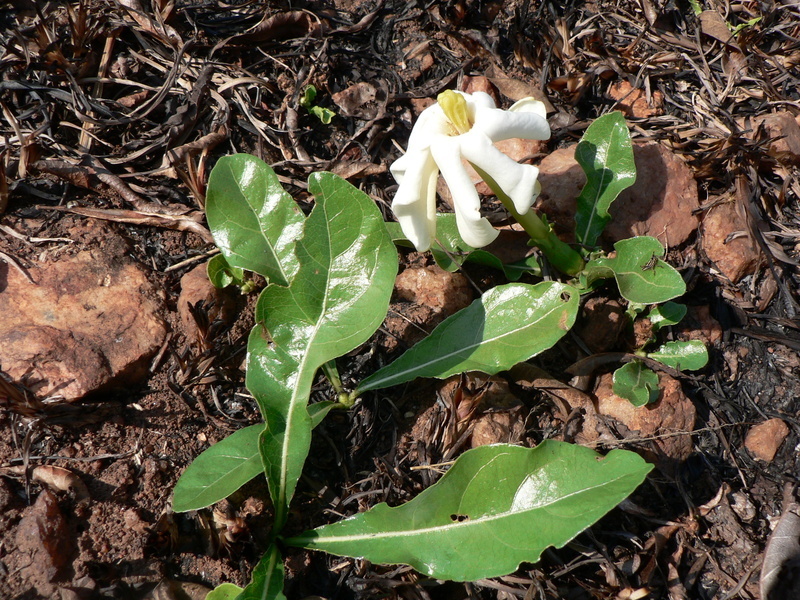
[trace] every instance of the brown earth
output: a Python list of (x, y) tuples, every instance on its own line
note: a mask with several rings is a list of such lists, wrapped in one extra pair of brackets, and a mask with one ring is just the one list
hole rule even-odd
[[(290, 534), (386, 502), (399, 505), (435, 481), (439, 471), (413, 468), (445, 462), (472, 445), (502, 441), (530, 446), (549, 438), (639, 451), (660, 466), (629, 500), (567, 546), (509, 576), (465, 585), (431, 580), (409, 570), (309, 552), (287, 551), (287, 598), (759, 598), (759, 571), (771, 529), (793, 498), (783, 488), (797, 484), (800, 384), (798, 317), (800, 11), (787, 2), (700, 3), (705, 12), (695, 16), (689, 2), (573, 2), (342, 0), (331, 2), (110, 1), (32, 3), (13, 0), (0, 9), (0, 109), (0, 598), (199, 598), (222, 581), (245, 585), (269, 536), (271, 508), (265, 484), (257, 479), (212, 509), (175, 515), (169, 505), (179, 473), (208, 446), (260, 418), (242, 368), (256, 294), (212, 290), (197, 270), (213, 253), (202, 211), (207, 175), (218, 157), (235, 152), (252, 152), (270, 163), (305, 210), (311, 206), (305, 183), (311, 171), (334, 170), (371, 195), (386, 214), (395, 187), (386, 167), (399, 156), (416, 115), (443, 89), (486, 90), (504, 107), (530, 94), (548, 101), (553, 138), (544, 144), (509, 145), (506, 151), (542, 167), (543, 204), (581, 186), (568, 150), (595, 117), (617, 108), (625, 113), (647, 177), (621, 201), (609, 243), (630, 232), (657, 235), (687, 282), (690, 317), (667, 335), (708, 342), (711, 363), (702, 372), (663, 379), (659, 403), (635, 410), (609, 393), (610, 360), (650, 334), (646, 322), (632, 328), (613, 289), (602, 288), (586, 300), (577, 327), (556, 348), (496, 379), (473, 375), (368, 394), (349, 413), (332, 413), (317, 430), (289, 520)], [(505, 281), (502, 274), (470, 264), (456, 276), (443, 273), (428, 256), (402, 250), (402, 270), (387, 321), (371, 341), (338, 362), (347, 387), (386, 363), (482, 290)], [(338, 113), (326, 126), (297, 103), (309, 83), (319, 90), (317, 103)], [(559, 233), (569, 231), (569, 197), (550, 208)], [(320, 376), (311, 401), (331, 399), (334, 394)], [(566, 371), (587, 356), (596, 361), (586, 372)]]

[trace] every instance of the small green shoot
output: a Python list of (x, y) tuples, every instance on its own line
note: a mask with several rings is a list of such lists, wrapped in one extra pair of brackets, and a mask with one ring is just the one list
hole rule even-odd
[(311, 114), (317, 117), (325, 125), (329, 124), (336, 113), (326, 108), (318, 106), (314, 103), (318, 93), (314, 85), (309, 85), (305, 87), (299, 100), (299, 104)]

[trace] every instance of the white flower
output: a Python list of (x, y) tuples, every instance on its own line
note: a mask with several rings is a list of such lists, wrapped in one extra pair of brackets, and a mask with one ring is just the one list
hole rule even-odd
[(480, 248), (492, 242), (499, 234), (480, 213), (480, 198), (463, 163), (464, 159), (489, 175), (511, 199), (517, 212), (523, 214), (528, 211), (539, 193), (538, 169), (531, 165), (519, 164), (493, 146), (493, 142), (511, 138), (543, 140), (550, 138), (550, 129), (546, 119), (546, 109), (542, 103), (531, 98), (520, 100), (507, 111), (497, 109), (491, 97), (481, 91), (471, 95), (449, 91), (439, 95), (439, 101), (421, 113), (410, 135), (407, 152), (391, 166), (390, 170), (400, 185), (391, 205), (405, 235), (419, 251), (428, 250), (435, 235), (436, 201), (436, 184), (440, 170), (450, 189), (460, 235), (469, 246)]

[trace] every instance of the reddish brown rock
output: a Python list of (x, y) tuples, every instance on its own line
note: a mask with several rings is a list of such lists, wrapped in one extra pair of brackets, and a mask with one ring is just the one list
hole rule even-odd
[(601, 376), (598, 380), (594, 393), (597, 400), (597, 412), (618, 421), (641, 438), (653, 438), (645, 442), (645, 457), (655, 461), (659, 467), (667, 472), (672, 472), (677, 464), (687, 459), (693, 450), (692, 432), (695, 426), (696, 408), (689, 398), (684, 394), (679, 381), (664, 374), (660, 374), (659, 381), (660, 394), (658, 400), (654, 403), (639, 407), (612, 392), (613, 375), (609, 373)]
[(700, 340), (707, 346), (713, 346), (722, 340), (723, 332), (721, 325), (712, 315), (708, 306), (699, 305), (688, 307), (687, 317), (679, 324), (679, 338), (682, 340)]
[(498, 91), (494, 84), (486, 76), (464, 76), (461, 83), (462, 91), (468, 94), (473, 94), (476, 92), (481, 92), (486, 93), (491, 96), (496, 105), (500, 106), (500, 100)]
[(522, 438), (525, 431), (525, 418), (520, 406), (515, 408), (499, 411), (487, 412), (478, 417), (475, 421), (469, 445), (473, 448), (485, 445), (500, 443), (518, 443)]
[(783, 420), (777, 418), (773, 418), (752, 427), (749, 431), (745, 439), (745, 446), (748, 450), (755, 458), (768, 462), (773, 460), (779, 448), (789, 433), (789, 428)]
[(223, 322), (228, 323), (236, 316), (237, 300), (233, 292), (229, 288), (223, 289), (218, 289), (211, 284), (206, 273), (206, 264), (202, 264), (187, 272), (180, 280), (181, 290), (177, 304), (182, 327), (188, 342), (199, 342), (205, 335), (198, 325), (197, 319), (193, 315), (190, 306), (198, 307), (202, 301), (203, 312), (207, 318), (209, 325), (218, 319)]
[(395, 290), (398, 298), (432, 308), (436, 312), (442, 312), (448, 316), (469, 305), (473, 299), (473, 291), (465, 277), (458, 273), (450, 273), (435, 265), (426, 267), (414, 267), (408, 268), (398, 275), (395, 284)]
[[(759, 253), (747, 233), (747, 225), (745, 219), (737, 212), (735, 204), (731, 202), (724, 202), (713, 207), (703, 216), (701, 245), (706, 255), (716, 266), (723, 275), (735, 283), (755, 271), (759, 260)], [(741, 234), (728, 239), (731, 235), (738, 232)]]
[[(472, 426), (470, 442), (471, 448), (498, 443), (519, 443), (525, 432), (525, 424), (524, 407), (517, 397), (512, 393), (506, 380), (497, 376), (489, 376), (478, 372), (465, 374), (453, 379), (458, 382), (452, 393), (452, 403), (455, 407), (457, 420), (460, 427)], [(443, 386), (440, 392), (440, 398), (447, 387)]]
[[(687, 240), (698, 227), (699, 219), (694, 213), (699, 207), (697, 187), (690, 169), (674, 154), (658, 143), (634, 145), (634, 157), (637, 170), (637, 179), (635, 184), (621, 193), (610, 209), (611, 217), (603, 236), (607, 243), (611, 243), (634, 236), (647, 235), (655, 237), (668, 247), (681, 244)], [(554, 152), (543, 159), (539, 166), (542, 191), (536, 207), (558, 225), (560, 231), (571, 237), (574, 228), (574, 218), (578, 197), (586, 181), (583, 171), (574, 158), (575, 145)]]
[(663, 106), (664, 98), (663, 93), (657, 90), (653, 92), (649, 102), (644, 90), (638, 88), (634, 89), (628, 81), (622, 80), (611, 85), (608, 91), (608, 95), (617, 102), (616, 108), (623, 112), (627, 117), (646, 118), (663, 114)]
[(160, 315), (164, 313), (163, 294), (148, 282), (143, 271), (134, 263), (103, 248), (84, 251), (75, 256), (33, 267), (29, 272), (37, 284), (33, 284), (15, 270), (0, 262), (0, 346), (3, 350), (2, 368), (14, 381), (23, 383), (41, 398), (57, 395), (71, 401), (108, 386), (130, 384), (146, 373), (148, 362), (164, 342), (168, 330)]
[(71, 561), (73, 550), (66, 521), (53, 494), (47, 490), (42, 490), (33, 506), (27, 509), (17, 528), (16, 537), (17, 551), (30, 559), (22, 569), (23, 576), (44, 596), (48, 596), (54, 589), (51, 583), (63, 576), (65, 567)]
[(390, 334), (385, 343), (386, 350), (391, 352), (397, 345), (398, 340), (410, 346), (427, 336), (444, 319), (470, 304), (473, 298), (472, 289), (464, 276), (457, 273), (450, 273), (435, 265), (427, 267), (412, 266), (399, 273), (395, 283), (395, 298), (398, 302), (393, 302), (384, 326)]

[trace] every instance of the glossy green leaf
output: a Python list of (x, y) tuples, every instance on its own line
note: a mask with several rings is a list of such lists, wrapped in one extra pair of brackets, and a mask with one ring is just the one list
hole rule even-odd
[(653, 327), (653, 331), (656, 332), (662, 328), (675, 325), (681, 321), (685, 316), (687, 312), (687, 306), (682, 304), (673, 302), (667, 302), (661, 305), (653, 307), (647, 315)]
[(590, 262), (593, 268), (607, 268), (613, 271), (621, 295), (630, 302), (644, 304), (652, 304), (664, 302), (684, 294), (687, 288), (679, 272), (660, 258), (665, 255), (665, 249), (655, 237), (641, 236), (620, 241), (614, 244), (616, 254), (615, 258), (602, 258)]
[(209, 178), (206, 200), (206, 213), (209, 226), (215, 241), (225, 259), (229, 265), (258, 273), (266, 277), (269, 282), (287, 286), (299, 268), (294, 252), (294, 246), (302, 231), (304, 216), (297, 205), (281, 186), (276, 174), (266, 163), (251, 155), (238, 154), (221, 158), (214, 167)]
[(280, 551), (275, 545), (271, 545), (253, 570), (251, 581), (235, 600), (285, 600), (285, 595), (283, 594), (284, 578), (283, 560)]
[(400, 384), (421, 377), (445, 378), (453, 374), (469, 371), (480, 371), (491, 374), (507, 369), (553, 346), (574, 324), (579, 305), (580, 295), (574, 287), (555, 282), (543, 282), (535, 285), (517, 283), (498, 286), (488, 291), (471, 305), (446, 319), (428, 336), (395, 361), (363, 380), (358, 387), (358, 393)]
[(308, 406), (308, 411), (311, 421), (312, 429), (317, 427), (324, 419), (331, 410), (339, 404), (331, 401), (323, 401), (321, 402), (317, 402)]
[[(259, 449), (259, 437), (264, 428), (264, 424), (260, 423), (239, 430), (209, 448), (197, 457), (180, 477), (173, 492), (173, 511), (178, 512), (196, 510), (209, 506), (229, 496), (256, 476), (264, 472)], [(316, 427), (337, 403), (325, 401), (312, 404), (308, 408), (312, 428)]]
[[(470, 262), (503, 271), (505, 276), (511, 281), (517, 281), (524, 274), (541, 275), (541, 267), (536, 257), (532, 255), (523, 260), (511, 263), (503, 263), (499, 257), (484, 249), (476, 249), (466, 244), (461, 238), (458, 232), (455, 214), (447, 213), (437, 213), (436, 218), (437, 229), (435, 238), (431, 247), (431, 252), (437, 265), (446, 271), (453, 272), (459, 270), (464, 263)], [(386, 226), (395, 243), (412, 247), (411, 243), (406, 239), (399, 224), (395, 222), (388, 222)]]
[(304, 88), (303, 93), (299, 100), (299, 105), (305, 108), (312, 114), (318, 118), (324, 124), (329, 124), (333, 116), (336, 116), (336, 113), (326, 108), (313, 105), (318, 93), (316, 87), (312, 85), (309, 85)]
[(306, 221), (302, 237), (295, 248), (300, 267), (290, 286), (269, 285), (262, 293), (256, 309), (256, 326), (249, 336), (246, 385), (256, 399), (267, 424), (259, 443), (275, 511), (276, 531), (285, 523), (287, 509), (309, 449), (312, 423), (306, 408), (316, 370), (324, 363), (350, 351), (368, 339), (385, 318), (397, 270), (397, 255), (374, 201), (344, 180), (330, 173), (315, 173), (309, 180), (309, 189), (316, 199), (316, 205)]
[(207, 449), (190, 464), (178, 480), (173, 493), (173, 511), (178, 512), (196, 510), (209, 506), (227, 497), (264, 470), (258, 450), (258, 438), (264, 427), (263, 423), (240, 429)]
[(317, 117), (322, 123), (326, 125), (330, 123), (333, 117), (336, 116), (336, 113), (330, 109), (318, 106), (313, 106), (308, 109), (309, 113)]
[(658, 375), (644, 365), (641, 361), (636, 360), (622, 366), (614, 372), (612, 390), (616, 395), (626, 399), (638, 407), (654, 402), (659, 398)]
[(217, 254), (210, 259), (206, 266), (207, 275), (211, 283), (217, 288), (221, 289), (235, 283), (239, 285), (244, 281), (244, 273), (242, 269), (230, 266), (227, 262), (222, 254)]
[(307, 85), (303, 90), (298, 102), (301, 107), (307, 108), (313, 105), (317, 95), (317, 90), (315, 86), (311, 85)]
[(613, 112), (602, 116), (593, 122), (584, 134), (575, 151), (575, 158), (586, 174), (587, 181), (577, 201), (576, 224), (576, 238), (578, 242), (587, 246), (593, 247), (610, 218), (609, 207), (621, 192), (632, 185), (636, 179), (636, 170), (630, 137), (624, 117), (621, 112)]
[(222, 583), (206, 595), (205, 600), (233, 600), (242, 593), (243, 589), (236, 585), (231, 583)]
[(689, 341), (672, 341), (664, 344), (654, 351), (647, 353), (648, 358), (654, 359), (675, 369), (692, 371), (702, 369), (708, 362), (708, 354), (706, 346), (702, 341), (696, 340)]
[(441, 480), (404, 505), (394, 508), (382, 504), (346, 520), (319, 528), (287, 541), (291, 545), (322, 550), (330, 553), (364, 558), (374, 563), (407, 563), (432, 578), (464, 581), (506, 575), (516, 570), (521, 562), (535, 562), (548, 546), (561, 547), (600, 518), (630, 494), (643, 480), (652, 467), (636, 454), (622, 450), (614, 450), (604, 457), (588, 448), (549, 440), (532, 449), (506, 445), (485, 446), (464, 452)]

